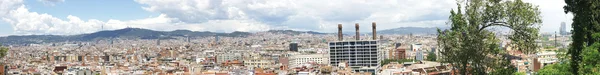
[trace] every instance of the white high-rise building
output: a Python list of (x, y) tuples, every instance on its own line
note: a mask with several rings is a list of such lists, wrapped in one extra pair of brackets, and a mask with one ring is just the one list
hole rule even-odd
[(330, 42), (329, 45), (330, 60), (330, 64), (334, 66), (339, 66), (338, 63), (348, 62), (348, 64), (347, 65), (357, 72), (370, 72), (375, 73), (380, 62), (382, 60), (378, 53), (378, 45), (376, 40), (351, 40), (347, 41), (340, 41)]
[(560, 34), (563, 35), (567, 35), (568, 33), (566, 30), (566, 23), (565, 22), (561, 22), (560, 30)]

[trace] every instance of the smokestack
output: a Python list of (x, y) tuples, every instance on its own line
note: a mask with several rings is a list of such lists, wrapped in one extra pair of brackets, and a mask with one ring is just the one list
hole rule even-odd
[(355, 37), (356, 35), (356, 40), (360, 40), (359, 28), (359, 24), (357, 23), (355, 23), (356, 33)]
[(342, 27), (342, 24), (338, 24), (338, 39), (339, 41), (343, 41)]
[(377, 40), (376, 27), (376, 23), (374, 22), (372, 22), (372, 29), (373, 35), (372, 33), (373, 37), (373, 40)]

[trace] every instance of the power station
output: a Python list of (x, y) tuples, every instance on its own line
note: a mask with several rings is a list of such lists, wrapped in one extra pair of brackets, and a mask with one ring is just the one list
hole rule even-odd
[(379, 67), (380, 63), (383, 59), (379, 58), (382, 57), (379, 51), (378, 52), (379, 49), (376, 37), (376, 24), (374, 21), (372, 24), (373, 34), (373, 38), (370, 40), (360, 40), (359, 29), (359, 25), (357, 22), (355, 25), (356, 31), (355, 40), (343, 40), (342, 28), (342, 24), (338, 24), (338, 41), (333, 41), (328, 44), (329, 48), (330, 58), (330, 64), (334, 66), (343, 67), (349, 67), (356, 72), (367, 72), (376, 73)]

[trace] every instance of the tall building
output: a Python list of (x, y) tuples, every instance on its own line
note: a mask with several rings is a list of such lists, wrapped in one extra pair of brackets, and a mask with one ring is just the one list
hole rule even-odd
[[(376, 38), (374, 38), (371, 40), (360, 40), (359, 37), (354, 37), (357, 39), (355, 40), (344, 40), (340, 38), (338, 38), (338, 41), (329, 42), (328, 47), (329, 45), (330, 60), (330, 64), (334, 66), (346, 66), (344, 65), (337, 65), (341, 63), (347, 62), (346, 65), (356, 72), (367, 72), (376, 73), (378, 69), (379, 64), (382, 59), (378, 58), (382, 57), (379, 51), (378, 42)], [(341, 24), (339, 24), (337, 28), (341, 29)], [(373, 23), (373, 29), (375, 29), (375, 23)], [(342, 37), (344, 35), (340, 35), (337, 37)], [(357, 26), (357, 30), (358, 28), (358, 24), (356, 24)], [(340, 33), (337, 34), (341, 34), (341, 31)]]
[(418, 50), (417, 52), (416, 50), (416, 56), (415, 57), (416, 61), (420, 61), (424, 59), (424, 56), (422, 55), (424, 55), (422, 50)]
[(191, 39), (190, 36), (187, 36), (187, 42), (190, 43), (191, 43)]
[(560, 30), (560, 34), (563, 35), (567, 35), (568, 33), (566, 30), (566, 23), (565, 22), (561, 22)]
[[(330, 42), (329, 45), (330, 60), (330, 64), (334, 66), (338, 66), (339, 63), (347, 61), (349, 67), (354, 68), (354, 70), (359, 70), (359, 68), (368, 67), (375, 67), (379, 65), (378, 52), (378, 48), (377, 41), (375, 40), (352, 40), (348, 41), (340, 41)], [(369, 72), (375, 72), (375, 69), (373, 69), (373, 70)]]
[(298, 50), (298, 44), (296, 43), (290, 43), (289, 46), (290, 51), (294, 51), (297, 52)]
[(157, 39), (157, 45), (160, 46), (160, 39)]

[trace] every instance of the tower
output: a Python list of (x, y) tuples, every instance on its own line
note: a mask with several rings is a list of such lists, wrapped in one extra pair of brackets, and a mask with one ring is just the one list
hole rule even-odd
[(219, 43), (220, 39), (219, 36), (215, 36), (215, 43), (217, 44), (221, 44)]
[(297, 52), (298, 50), (298, 44), (295, 42), (293, 42), (289, 44), (289, 47), (290, 51), (294, 51)]
[(160, 46), (160, 39), (161, 38), (157, 39), (157, 45)]
[(567, 35), (568, 34), (566, 30), (566, 23), (565, 22), (561, 22), (560, 30), (560, 34), (563, 35)]
[(372, 34), (373, 38), (372, 36), (373, 40), (375, 40), (377, 39), (376, 27), (376, 23), (374, 22), (372, 22)]
[(558, 47), (558, 41), (557, 43), (558, 39), (557, 38), (558, 34), (555, 32), (554, 40), (555, 42), (555, 47)]
[(338, 41), (342, 41), (343, 39), (342, 28), (342, 24), (338, 24)]
[(356, 38), (355, 36), (356, 40), (360, 40), (359, 28), (359, 24), (357, 23), (355, 23), (356, 35), (355, 33)]
[(338, 41), (328, 42), (329, 47), (330, 59), (329, 63), (334, 66), (344, 66), (344, 64), (340, 64), (345, 62), (345, 66), (351, 67), (354, 72), (369, 72), (376, 73), (380, 64), (381, 60), (385, 58), (380, 56), (382, 52), (379, 51), (378, 43), (377, 42), (379, 41), (373, 40), (360, 40), (359, 28), (359, 24), (357, 23), (355, 24), (356, 30), (355, 40), (345, 40), (345, 41), (341, 39), (342, 33), (341, 28), (342, 30), (341, 24), (338, 24)]

